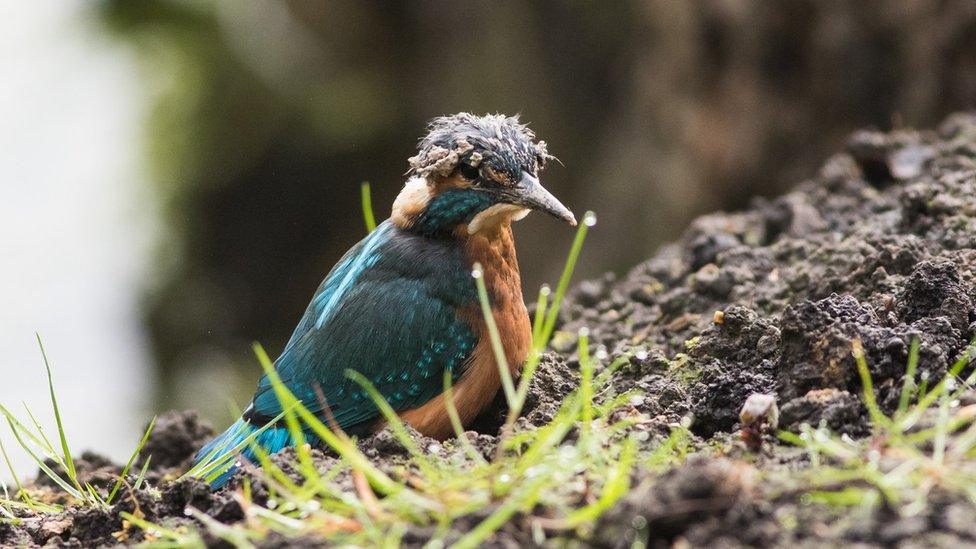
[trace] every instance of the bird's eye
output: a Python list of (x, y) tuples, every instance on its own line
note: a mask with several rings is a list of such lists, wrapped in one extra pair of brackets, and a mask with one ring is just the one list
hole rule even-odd
[(479, 169), (466, 163), (461, 163), (458, 169), (462, 176), (467, 179), (471, 181), (477, 180), (479, 177)]

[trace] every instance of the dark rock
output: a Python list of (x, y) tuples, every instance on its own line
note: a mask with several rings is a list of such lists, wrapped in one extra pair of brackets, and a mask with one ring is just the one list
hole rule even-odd
[(974, 315), (973, 302), (961, 282), (956, 264), (947, 260), (927, 260), (921, 262), (908, 278), (898, 299), (898, 312), (905, 322), (911, 323), (923, 318), (938, 317), (945, 317), (955, 329), (966, 331)]

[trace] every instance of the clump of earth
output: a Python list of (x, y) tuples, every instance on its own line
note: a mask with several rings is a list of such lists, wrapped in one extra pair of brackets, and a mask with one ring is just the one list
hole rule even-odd
[[(918, 380), (939, 380), (976, 335), (976, 114), (955, 114), (934, 131), (859, 131), (814, 177), (779, 199), (756, 199), (747, 211), (707, 215), (694, 221), (683, 237), (619, 278), (611, 274), (578, 284), (569, 296), (550, 352), (540, 367), (518, 428), (546, 424), (554, 415), (562, 399), (578, 386), (575, 333), (586, 327), (602, 368), (621, 355), (630, 357), (596, 398), (604, 400), (625, 392), (640, 391), (625, 405), (644, 446), (656, 445), (678, 425), (688, 425), (696, 448), (717, 448), (665, 472), (635, 471), (630, 493), (602, 517), (589, 544), (628, 548), (633, 540), (646, 537), (650, 545), (726, 546), (858, 543), (882, 546), (903, 544), (956, 546), (976, 544), (976, 506), (934, 493), (926, 510), (907, 519), (882, 509), (867, 520), (853, 520), (829, 508), (805, 505), (794, 491), (762, 481), (764, 472), (800, 466), (803, 453), (766, 433), (757, 448), (740, 440), (740, 411), (751, 394), (771, 395), (779, 409), (779, 428), (796, 432), (803, 425), (820, 425), (857, 439), (869, 435), (869, 425), (852, 346), (862, 344), (880, 407), (889, 413), (897, 407), (912, 341), (919, 341)], [(140, 541), (139, 530), (124, 530), (119, 511), (139, 512), (149, 521), (181, 516), (189, 505), (225, 524), (243, 520), (243, 512), (232, 495), (245, 471), (216, 493), (198, 480), (171, 481), (213, 431), (191, 412), (163, 414), (146, 450), (153, 455), (146, 487), (131, 493), (110, 512), (72, 508), (58, 515), (27, 518), (18, 526), (0, 524), (0, 545), (94, 546)], [(493, 454), (505, 405), (498, 403), (479, 418), (467, 436), (487, 458)], [(409, 457), (387, 430), (359, 442), (364, 453), (384, 468)], [(89, 452), (79, 460), (80, 475), (98, 488), (111, 484), (120, 466)], [(516, 546), (532, 542), (523, 516), (496, 533), (493, 544)], [(461, 453), (460, 444), (425, 441), (419, 447), (446, 454)], [(403, 542), (422, 545), (425, 532), (410, 532)], [(335, 458), (316, 449), (315, 460), (328, 468)], [(273, 458), (287, 470), (291, 451)], [(255, 500), (262, 498), (260, 484), (255, 483)]]

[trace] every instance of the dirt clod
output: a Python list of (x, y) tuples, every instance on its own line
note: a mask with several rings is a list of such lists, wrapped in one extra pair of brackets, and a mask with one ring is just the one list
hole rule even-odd
[(158, 470), (185, 466), (193, 456), (214, 434), (212, 427), (207, 423), (200, 420), (198, 414), (194, 411), (171, 411), (162, 414), (157, 418), (154, 430), (143, 449), (142, 456), (152, 456), (150, 465), (153, 470)]

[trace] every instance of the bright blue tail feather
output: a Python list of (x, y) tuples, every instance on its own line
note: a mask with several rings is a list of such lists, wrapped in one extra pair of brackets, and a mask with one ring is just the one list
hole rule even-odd
[[(238, 420), (225, 431), (213, 439), (200, 449), (194, 458), (194, 465), (198, 465), (204, 462), (210, 463), (224, 460), (226, 456), (247, 439), (259, 431), (262, 427), (253, 425), (242, 418)], [(257, 435), (250, 444), (243, 447), (237, 453), (240, 457), (253, 463), (257, 460), (252, 446), (256, 445), (270, 455), (278, 452), (286, 447), (294, 445), (288, 430), (284, 427), (269, 427)], [(210, 483), (213, 489), (217, 489), (224, 485), (231, 477), (237, 469), (239, 460), (235, 458), (235, 463)]]

